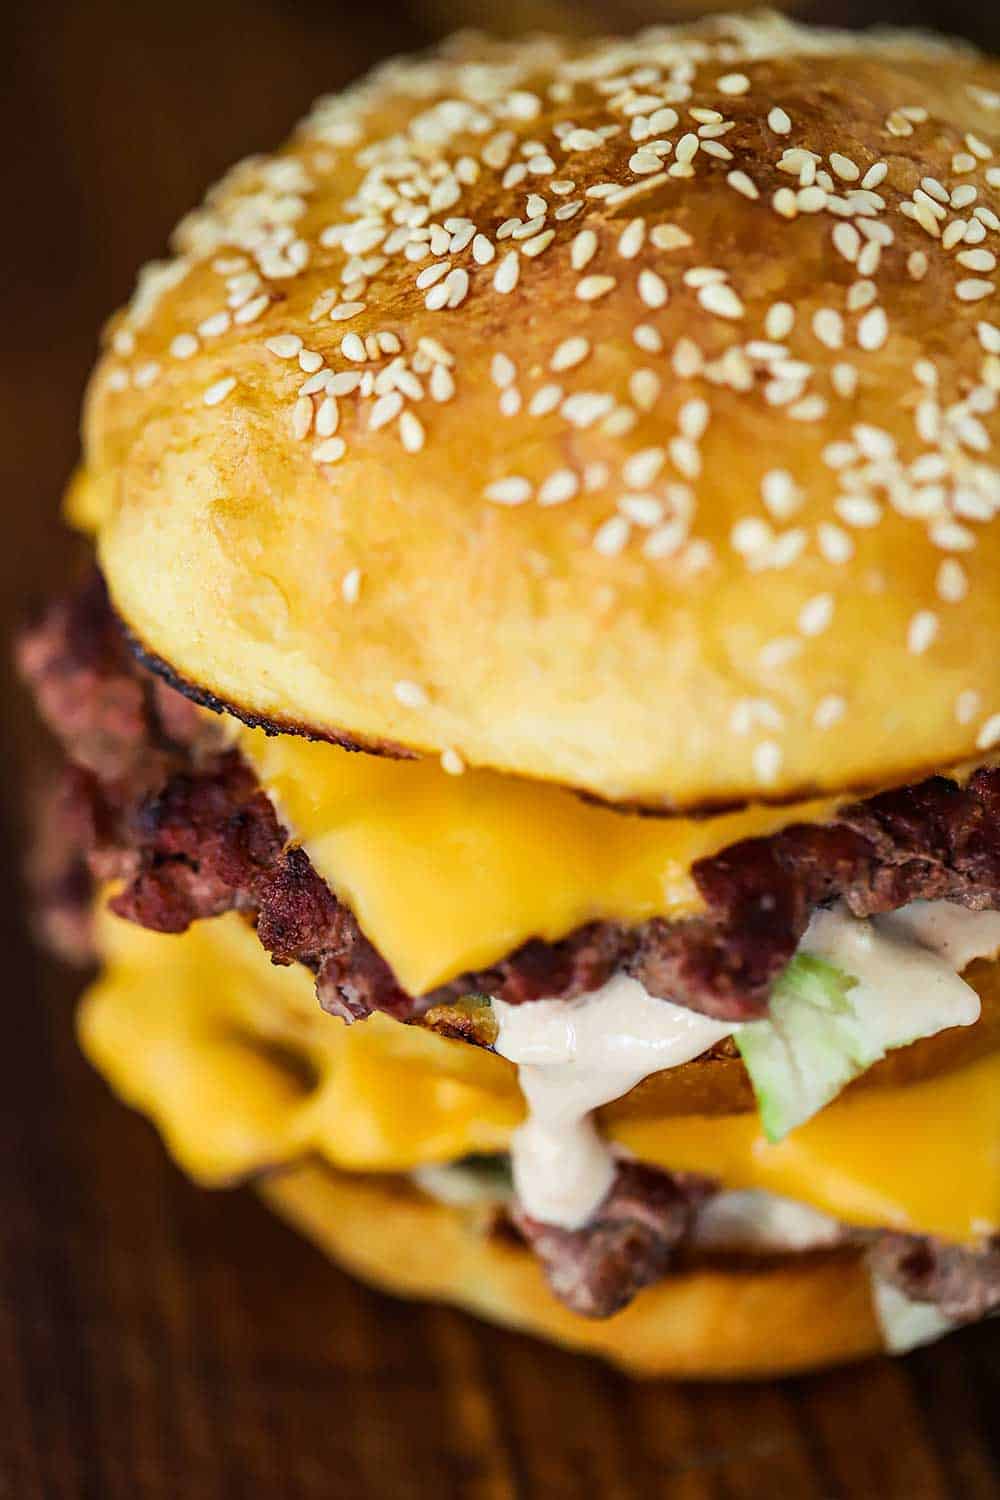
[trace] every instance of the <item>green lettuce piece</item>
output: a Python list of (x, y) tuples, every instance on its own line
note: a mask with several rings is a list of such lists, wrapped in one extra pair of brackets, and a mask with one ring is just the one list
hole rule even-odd
[(828, 1102), (852, 1079), (883, 1054), (866, 1036), (851, 1005), (850, 994), (857, 981), (824, 959), (801, 952), (792, 959), (772, 989), (768, 1020), (743, 1025), (734, 1037), (755, 1091), (764, 1131), (770, 1142), (778, 1140)]
[(815, 914), (799, 951), (776, 982), (772, 992), (768, 1019), (740, 1027), (734, 1036), (755, 1090), (766, 1137), (775, 1142), (813, 1115), (888, 1051), (953, 1026), (971, 1024), (979, 1017), (979, 998), (943, 955), (922, 945), (894, 916), (858, 920), (834, 908)]

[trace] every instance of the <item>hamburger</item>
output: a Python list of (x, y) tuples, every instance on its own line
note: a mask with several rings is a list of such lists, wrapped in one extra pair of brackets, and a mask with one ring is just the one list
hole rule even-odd
[(153, 1118), (180, 1164), (207, 1186), (252, 1181), (274, 1207), (360, 1276), (404, 1295), (442, 1299), (653, 1375), (768, 1375), (909, 1347), (1000, 1306), (1000, 591), (1000, 416), (1000, 67), (962, 45), (904, 31), (857, 37), (759, 13), (591, 41), (461, 38), (322, 100), (279, 152), (243, 161), (176, 230), (172, 258), (143, 270), (132, 303), (112, 320), (86, 399), (82, 463), (66, 505), (94, 560), (24, 631), (19, 664), (68, 763), (47, 801), (34, 864), (41, 924), (61, 951), (101, 960), (78, 1023), (84, 1049), (122, 1097)]

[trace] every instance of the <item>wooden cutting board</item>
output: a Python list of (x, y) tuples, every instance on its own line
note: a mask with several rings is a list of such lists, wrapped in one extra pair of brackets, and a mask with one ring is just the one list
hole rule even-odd
[[(997, 1326), (972, 1329), (911, 1358), (774, 1385), (697, 1387), (633, 1384), (602, 1366), (484, 1327), (453, 1312), (399, 1304), (356, 1286), (270, 1216), (249, 1193), (211, 1195), (194, 1190), (169, 1164), (150, 1127), (115, 1103), (77, 1054), (71, 1032), (77, 978), (47, 961), (29, 945), (13, 852), (0, 863), (7, 1033), (0, 1063), (0, 1500), (504, 1500), (514, 1497), (703, 1500), (989, 1500), (1000, 1495), (1000, 1346)], [(75, 458), (78, 399), (101, 319), (128, 293), (136, 264), (158, 253), (173, 222), (232, 159), (275, 142), (315, 94), (340, 84), (389, 51), (422, 44), (446, 24), (491, 18), (488, 4), (445, 0), (400, 7), (270, 0), (179, 0), (157, 6), (118, 0), (25, 0), (5, 12), (6, 269), (0, 281), (0, 450), (6, 542), (0, 550), (0, 623), (4, 628), (69, 565), (70, 544), (55, 531), (56, 496)], [(2, 660), (6, 772), (0, 783), (5, 850), (23, 830), (25, 774), (37, 766), (41, 737)], [(667, 13), (665, 5), (518, 0), (517, 21), (603, 25)], [(937, 21), (1000, 47), (998, 7), (975, 0), (921, 7), (899, 1), (894, 16)], [(823, 19), (890, 17), (874, 3), (823, 7)], [(508, 27), (516, 12), (497, 0), (491, 17)]]

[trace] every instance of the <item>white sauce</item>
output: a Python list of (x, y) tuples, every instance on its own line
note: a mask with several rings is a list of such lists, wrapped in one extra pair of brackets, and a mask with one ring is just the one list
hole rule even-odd
[(614, 1161), (610, 1150), (597, 1131), (591, 1112), (624, 1094), (649, 1075), (692, 1060), (733, 1031), (733, 1023), (713, 1020), (685, 1008), (650, 996), (641, 984), (626, 975), (616, 975), (604, 987), (576, 1001), (540, 1001), (517, 1006), (493, 1001), (499, 1029), (495, 1050), (519, 1065), (520, 1084), (529, 1108), (528, 1120), (514, 1133), (511, 1144), (514, 1184), (521, 1203), (530, 1216), (568, 1228), (582, 1226), (613, 1184)]
[(700, 1206), (692, 1227), (692, 1242), (702, 1249), (724, 1251), (802, 1251), (835, 1246), (841, 1237), (841, 1225), (835, 1218), (809, 1205), (763, 1190), (732, 1190), (720, 1192)]
[(883, 930), (934, 951), (960, 974), (975, 958), (994, 957), (1000, 949), (1000, 911), (975, 911), (947, 901), (916, 901), (898, 911), (877, 919)]
[[(972, 1025), (979, 1018), (981, 1006), (977, 993), (958, 976), (952, 963), (942, 955), (950, 947), (982, 953), (993, 938), (994, 913), (972, 913), (944, 902), (922, 903), (928, 910), (911, 917), (908, 909), (896, 914), (861, 920), (853, 918), (842, 905), (814, 914), (800, 946), (805, 952), (823, 958), (856, 980), (850, 1003), (864, 1016), (870, 1044), (886, 1049), (898, 1044), (901, 1038), (913, 1039), (948, 1027)], [(986, 922), (979, 945), (974, 941), (974, 928), (984, 916)], [(968, 925), (953, 921), (956, 910), (973, 921)], [(918, 1016), (926, 1025), (915, 1026)]]
[[(717, 1021), (650, 995), (636, 980), (619, 974), (600, 989), (574, 1002), (545, 1000), (517, 1006), (493, 1000), (499, 1030), (495, 1050), (517, 1064), (529, 1116), (511, 1139), (514, 1185), (523, 1208), (531, 1217), (572, 1229), (582, 1226), (607, 1194), (614, 1177), (614, 1156), (596, 1128), (592, 1112), (626, 1093), (651, 1074), (689, 1062), (738, 1029), (736, 1023)], [(915, 902), (894, 915), (857, 922), (840, 909), (816, 915), (802, 945), (877, 989), (880, 1003), (897, 1016), (918, 984), (954, 985), (954, 974), (977, 956), (990, 956), (1000, 950), (1000, 912), (972, 912), (948, 902)], [(972, 1024), (979, 1015), (978, 996), (967, 986), (964, 1018), (950, 1024)], [(932, 953), (946, 963), (927, 962)]]

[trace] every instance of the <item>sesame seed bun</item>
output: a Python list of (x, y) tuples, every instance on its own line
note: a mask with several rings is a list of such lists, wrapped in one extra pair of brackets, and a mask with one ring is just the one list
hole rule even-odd
[(348, 1175), (312, 1163), (271, 1175), (259, 1185), (266, 1201), (340, 1263), (361, 1278), (398, 1295), (454, 1303), (492, 1321), (535, 1334), (568, 1347), (601, 1355), (636, 1375), (699, 1379), (777, 1376), (857, 1359), (882, 1350), (882, 1340), (871, 1302), (868, 1277), (857, 1251), (790, 1259), (763, 1269), (694, 1271), (676, 1274), (644, 1292), (638, 1301), (610, 1319), (592, 1322), (569, 1311), (554, 1298), (536, 1261), (526, 1249), (507, 1237), (485, 1234), (473, 1215), (430, 1199), (397, 1178)]
[(86, 415), (86, 481), (74, 491), (73, 512), (94, 527), (114, 602), (139, 643), (198, 691), (277, 727), (442, 755), (576, 786), (605, 799), (681, 809), (910, 780), (1000, 743), (1000, 559), (997, 392), (1000, 388), (1000, 68), (961, 47), (909, 34), (855, 38), (759, 14), (653, 31), (627, 41), (494, 43), (466, 38), (425, 59), (388, 65), (341, 98), (322, 101), (281, 153), (244, 162), (177, 231), (175, 260), (146, 274), (92, 380)]

